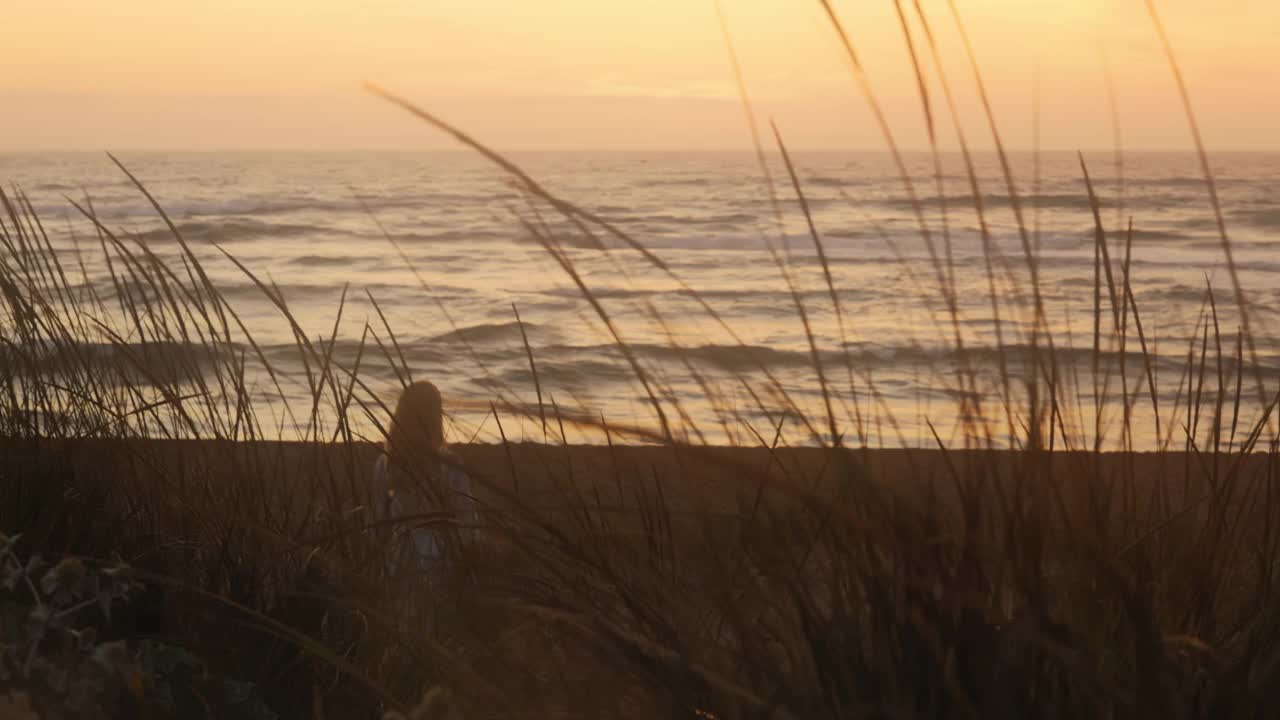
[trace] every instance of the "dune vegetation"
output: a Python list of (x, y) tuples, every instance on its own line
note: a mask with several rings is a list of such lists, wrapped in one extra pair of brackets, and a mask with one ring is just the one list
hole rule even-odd
[[(425, 513), (393, 525), (369, 522), (367, 480), (392, 402), (365, 382), (361, 366), (375, 356), (404, 384), (416, 378), (395, 329), (375, 318), (356, 339), (302, 327), (273, 283), (212, 240), (186, 237), (132, 171), (117, 163), (169, 230), (148, 239), (109, 227), (88, 198), (70, 198), (80, 239), (71, 250), (55, 242), (21, 188), (0, 193), (0, 575), (0, 715), (7, 717), (933, 717), (1267, 717), (1280, 703), (1280, 518), (1276, 383), (1253, 357), (1261, 322), (1236, 274), (1209, 163), (1187, 108), (1236, 303), (1222, 308), (1209, 288), (1172, 404), (1160, 402), (1148, 333), (1161, 308), (1139, 307), (1131, 286), (1133, 232), (1107, 231), (1084, 157), (1081, 189), (1094, 225), (1093, 333), (1085, 349), (1054, 333), (1038, 289), (1038, 254), (993, 115), (987, 110), (1011, 211), (1019, 218), (1016, 283), (990, 250), (986, 270), (997, 335), (1002, 311), (1033, 331), (996, 347), (966, 346), (946, 231), (929, 227), (919, 202), (908, 208), (934, 263), (913, 269), (943, 316), (939, 329), (953, 351), (951, 414), (964, 424), (959, 447), (872, 448), (873, 429), (894, 424), (855, 358), (819, 347), (809, 326), (810, 305), (792, 282), (796, 326), (808, 336), (823, 410), (804, 409), (745, 346), (735, 367), (767, 427), (717, 401), (714, 382), (701, 386), (739, 446), (711, 445), (688, 423), (679, 398), (628, 348), (625, 332), (577, 269), (555, 228), (572, 227), (573, 245), (640, 257), (659, 273), (671, 272), (644, 240), (546, 188), (509, 158), (388, 90), (369, 90), (492, 161), (528, 201), (512, 218), (558, 265), (614, 339), (653, 412), (650, 426), (623, 425), (543, 396), (536, 347), (525, 341), (533, 387), (496, 387), (490, 410), (502, 442), (458, 447), (483, 511), (475, 542), (462, 542), (448, 513)], [(210, 246), (254, 284), (292, 332), (310, 403), (288, 402), (280, 369), (206, 271)], [(897, 0), (937, 158), (941, 134), (955, 130), (979, 219), (984, 197), (963, 130), (946, 124), (956, 107), (925, 11)], [(750, 124), (761, 160), (762, 208), (809, 217), (804, 188), (780, 131)], [(449, 539), (447, 574), (429, 576), (386, 560), (409, 524), (437, 528)], [(819, 227), (808, 221), (830, 311), (846, 324)], [(857, 81), (866, 76), (836, 10), (821, 0)], [(537, 425), (545, 443), (507, 442), (503, 422)], [(594, 447), (568, 445), (566, 426), (592, 428), (606, 440)], [(682, 286), (716, 327), (734, 332), (694, 287)], [(780, 443), (784, 422), (809, 438), (804, 444)], [(995, 401), (978, 387), (992, 370), (999, 380)], [(774, 176), (765, 155), (780, 158), (786, 174)], [(355, 340), (356, 352), (335, 353), (339, 340)], [(91, 278), (89, 254), (108, 269)]]

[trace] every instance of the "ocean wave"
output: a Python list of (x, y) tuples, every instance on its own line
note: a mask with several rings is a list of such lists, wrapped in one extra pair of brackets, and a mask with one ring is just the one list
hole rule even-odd
[[(1107, 231), (1107, 236), (1109, 243), (1122, 245), (1129, 236), (1136, 242), (1163, 241), (1170, 241), (1181, 242), (1195, 240), (1195, 236), (1179, 231), (1167, 230), (1144, 229), (1136, 227), (1130, 231), (1128, 227), (1112, 229)], [(1084, 233), (1090, 241), (1093, 237), (1093, 229)]]
[(331, 256), (305, 255), (290, 259), (288, 263), (308, 267), (344, 267), (360, 260), (359, 258), (353, 258), (345, 256)]
[(1272, 207), (1263, 207), (1255, 209), (1237, 210), (1231, 213), (1231, 218), (1235, 221), (1256, 228), (1270, 230), (1280, 229), (1280, 208)]
[[(1132, 177), (1128, 179), (1127, 184), (1130, 188), (1159, 187), (1188, 188), (1206, 189), (1206, 182), (1203, 175), (1198, 175), (1166, 177)], [(1248, 178), (1215, 176), (1214, 181), (1219, 188), (1240, 185), (1250, 185), (1257, 182)]]
[[(1162, 285), (1143, 288), (1135, 291), (1135, 299), (1141, 311), (1143, 301), (1156, 300), (1176, 301), (1199, 304), (1208, 300), (1208, 288), (1202, 285), (1196, 286), (1174, 282), (1170, 282)], [(1214, 298), (1221, 311), (1234, 306), (1234, 295), (1230, 288), (1219, 287), (1214, 289)]]
[[(471, 344), (501, 341), (513, 341), (517, 343), (522, 343), (521, 334), (521, 324), (513, 321), (497, 323), (481, 323), (461, 327), (429, 338), (427, 342), (440, 343), (459, 343), (463, 342)], [(547, 333), (548, 329), (540, 325), (527, 322), (523, 323), (524, 332), (529, 335)]]
[[(694, 250), (708, 251), (723, 250), (732, 250), (756, 252), (767, 252), (766, 239), (781, 251), (787, 244), (794, 250), (804, 253), (813, 250), (813, 241), (809, 234), (791, 234), (780, 240), (775, 233), (752, 233), (748, 234), (733, 232), (728, 228), (716, 228), (719, 232), (705, 232), (686, 234), (655, 234), (635, 237), (647, 249)], [(868, 241), (883, 245), (878, 235), (864, 237), (845, 230), (838, 230), (831, 232), (821, 232), (820, 236), (827, 245), (861, 245)], [(611, 249), (625, 249), (630, 246), (610, 236), (601, 235), (604, 244)], [(585, 244), (587, 249), (594, 249), (587, 240)], [(877, 262), (877, 259), (867, 258), (866, 262)]]
[(481, 195), (462, 192), (441, 191), (424, 193), (409, 193), (391, 196), (327, 197), (287, 197), (267, 199), (255, 198), (239, 198), (213, 203), (191, 203), (180, 209), (188, 216), (205, 215), (240, 215), (253, 216), (282, 214), (313, 211), (332, 212), (359, 212), (363, 215), (366, 207), (373, 210), (427, 208), (442, 204), (455, 205), (487, 205), (493, 198), (492, 194)]
[[(764, 251), (766, 246), (760, 236), (748, 236), (729, 234), (709, 233), (694, 235), (656, 235), (640, 238), (641, 244), (648, 249), (693, 250), (753, 250)], [(605, 244), (611, 248), (623, 249), (627, 247), (624, 243), (608, 238)]]
[[(1028, 345), (1010, 344), (998, 348), (990, 346), (968, 347), (962, 353), (950, 348), (925, 347), (917, 345), (888, 346), (850, 343), (847, 353), (829, 347), (818, 351), (818, 361), (828, 370), (843, 368), (847, 359), (854, 370), (913, 367), (952, 370), (969, 364), (981, 372), (993, 371), (1003, 359), (1008, 367), (1024, 372), (1034, 357), (1037, 363), (1055, 361), (1062, 365), (1088, 366), (1095, 354), (1091, 348), (1057, 348), (1051, 356), (1046, 348), (1040, 347), (1034, 355)], [(627, 346), (636, 356), (672, 367), (687, 360), (698, 365), (713, 367), (736, 374), (756, 371), (761, 365), (773, 369), (813, 367), (814, 357), (812, 351), (799, 349), (782, 349), (759, 345), (736, 345), (708, 344), (683, 347), (650, 343), (632, 343)], [(628, 369), (621, 347), (615, 344), (534, 346), (535, 356), (541, 357), (539, 367), (545, 362), (565, 363), (583, 360), (598, 363), (609, 357), (617, 367)], [(1118, 366), (1122, 358), (1129, 368), (1144, 368), (1144, 355), (1137, 349), (1122, 353), (1115, 351), (1101, 351), (1098, 356), (1105, 365)], [(1176, 367), (1186, 360), (1179, 350), (1168, 354), (1152, 355), (1151, 360), (1161, 367)], [(1264, 358), (1262, 367), (1267, 369), (1276, 364), (1277, 358)], [(1165, 338), (1177, 346), (1177, 338)]]
[[(539, 383), (572, 388), (588, 388), (601, 382), (624, 382), (634, 377), (632, 370), (624, 363), (582, 358), (562, 361), (552, 360), (543, 358), (537, 363)], [(533, 385), (533, 375), (527, 365), (518, 365), (501, 373), (500, 377), (503, 382), (519, 387), (529, 387)], [(476, 379), (479, 384), (492, 384), (492, 380)]]
[(831, 176), (815, 176), (802, 179), (802, 186), (847, 188), (864, 185), (866, 180), (852, 177), (846, 178)]
[[(367, 300), (366, 293), (371, 294), (384, 309), (401, 308), (419, 309), (433, 306), (437, 300), (447, 304), (474, 297), (474, 289), (443, 284), (431, 284), (430, 293), (410, 279), (404, 283), (382, 282), (352, 282), (347, 294), (347, 307), (357, 306), (373, 311)], [(303, 303), (310, 304), (313, 309), (318, 305), (325, 306), (327, 312), (335, 312), (344, 286), (336, 282), (282, 282), (270, 286), (273, 292), (278, 290), (288, 304)], [(254, 282), (226, 282), (215, 280), (214, 285), (223, 298), (230, 302), (262, 303), (259, 308), (268, 308), (270, 301)]]
[[(161, 205), (167, 215), (172, 219), (201, 220), (230, 217), (268, 218), (298, 214), (322, 215), (329, 217), (336, 215), (357, 215), (367, 218), (366, 208), (375, 211), (421, 209), (439, 213), (455, 207), (480, 209), (490, 206), (495, 196), (456, 192), (440, 192), (428, 194), (411, 194), (398, 196), (362, 197), (363, 202), (348, 196), (312, 197), (235, 197), (213, 200), (182, 198), (174, 200), (161, 199)], [(113, 220), (144, 217), (158, 217), (154, 207), (144, 199), (131, 196), (104, 198), (95, 196), (95, 210), (101, 218)], [(52, 211), (52, 207), (39, 206), (45, 212)]]
[(71, 192), (80, 190), (81, 186), (68, 183), (54, 182), (49, 182), (45, 183), (39, 183), (32, 186), (32, 191), (39, 192)]
[[(176, 229), (187, 242), (215, 242), (220, 243), (254, 239), (298, 237), (307, 235), (333, 233), (331, 228), (305, 224), (282, 224), (241, 218), (212, 221), (192, 221), (176, 223)], [(143, 243), (168, 242), (176, 241), (172, 231), (165, 227), (140, 232), (134, 236)]]
[(48, 345), (36, 348), (6, 348), (0, 355), (8, 365), (23, 374), (90, 376), (94, 381), (113, 386), (185, 385), (195, 382), (226, 356), (224, 347), (172, 341), (110, 342)]
[(669, 213), (658, 213), (617, 215), (605, 219), (621, 224), (636, 225), (669, 225), (690, 226), (719, 225), (732, 225), (755, 222), (760, 219), (755, 213), (733, 212), (707, 215), (680, 215)]
[(404, 233), (394, 232), (390, 235), (399, 243), (410, 245), (441, 243), (452, 243), (482, 241), (495, 241), (504, 240), (519, 242), (522, 236), (513, 231), (506, 231), (494, 228), (473, 227), (447, 229), (434, 232), (412, 232)]
[(645, 180), (637, 184), (647, 187), (709, 187), (715, 184), (716, 180), (711, 178), (701, 177), (688, 178), (674, 177), (651, 179)]
[[(678, 297), (693, 300), (700, 298), (709, 301), (741, 301), (771, 307), (781, 307), (787, 312), (794, 313), (793, 296), (789, 290), (763, 290), (757, 287), (737, 289), (649, 288), (600, 287), (591, 289), (592, 295), (599, 300), (623, 300)], [(837, 287), (838, 294), (842, 301), (851, 303), (879, 297), (895, 296), (899, 294), (893, 286), (879, 289), (862, 287)], [(829, 303), (829, 290), (824, 286), (797, 290), (797, 294), (806, 302), (815, 301)], [(563, 287), (538, 291), (539, 294), (576, 300), (584, 297), (577, 287)]]
[[(453, 354), (443, 351), (435, 345), (398, 338), (394, 345), (389, 338), (382, 337), (382, 346), (392, 357), (388, 358), (372, 337), (362, 342), (358, 339), (340, 338), (331, 344), (326, 340), (317, 342), (313, 347), (316, 352), (322, 354), (328, 353), (339, 366), (349, 369), (354, 367), (356, 359), (360, 359), (361, 370), (389, 370), (392, 362), (399, 366), (401, 355), (410, 366), (439, 363), (450, 360)], [(301, 363), (305, 350), (296, 343), (259, 344), (266, 359), (274, 365), (295, 367)]]
[[(680, 363), (685, 360), (733, 371), (746, 371), (760, 366), (775, 367), (809, 365), (813, 359), (807, 351), (782, 350), (758, 345), (727, 345), (711, 344), (687, 346), (678, 346), (650, 343), (628, 343), (627, 348), (637, 356), (652, 360)], [(535, 356), (541, 355), (558, 362), (568, 362), (565, 357), (600, 363), (602, 358), (611, 358), (616, 366), (620, 362), (625, 369), (625, 354), (622, 347), (615, 343), (585, 345), (551, 345), (534, 347)], [(820, 354), (824, 362), (833, 361), (840, 357), (839, 353), (827, 351)]]
[(761, 365), (768, 367), (807, 365), (811, 363), (813, 357), (807, 352), (783, 350), (757, 345), (731, 345), (711, 344), (683, 347), (655, 344), (643, 344), (632, 347), (638, 352), (649, 357), (678, 361), (683, 358), (729, 370), (742, 371), (755, 368)]
[[(1077, 194), (1058, 194), (1026, 195), (1018, 198), (1023, 207), (1035, 207), (1055, 209), (1090, 210), (1092, 206), (1087, 194), (1083, 193)], [(967, 208), (972, 209), (975, 205), (975, 196), (970, 194), (941, 196), (931, 195), (918, 198), (921, 206), (933, 208), (945, 202), (949, 208), (963, 209)], [(1005, 207), (1010, 205), (1010, 195), (989, 193), (981, 196), (984, 207)], [(909, 197), (891, 197), (879, 201), (879, 204), (898, 209), (912, 209), (915, 205)], [(1108, 201), (1100, 199), (1100, 204), (1104, 207), (1108, 206)]]
[[(1087, 193), (1082, 191), (1078, 193), (1049, 193), (1019, 196), (1018, 200), (1024, 209), (1070, 210), (1091, 212), (1092, 204)], [(971, 194), (958, 194), (941, 197), (934, 195), (925, 196), (918, 199), (921, 206), (933, 210), (939, 207), (944, 199), (949, 209), (960, 211), (973, 211), (976, 197)], [(1132, 208), (1153, 206), (1160, 207), (1171, 206), (1184, 202), (1187, 198), (1168, 195), (1154, 196), (1149, 195), (1127, 197), (1126, 207)], [(985, 209), (1011, 207), (1010, 196), (998, 193), (985, 193), (981, 197)], [(913, 208), (911, 198), (896, 196), (877, 200), (868, 201), (899, 210), (909, 210)], [(1099, 208), (1112, 210), (1119, 205), (1114, 197), (1098, 196)]]

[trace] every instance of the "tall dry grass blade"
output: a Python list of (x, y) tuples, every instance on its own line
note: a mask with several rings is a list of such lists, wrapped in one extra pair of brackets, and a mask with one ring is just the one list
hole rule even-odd
[(762, 174), (776, 225), (777, 232), (785, 239), (786, 236), (782, 212), (775, 183), (766, 157), (757, 119), (747, 88), (745, 78), (724, 11), (722, 0), (715, 0), (714, 5), (721, 34), (729, 59), (739, 97), (750, 134), (758, 166)]
[(1195, 145), (1203, 178), (1213, 211), (1217, 230), (1232, 283), (1237, 307), (1241, 317), (1243, 331), (1250, 353), (1250, 359), (1255, 368), (1255, 378), (1260, 401), (1265, 403), (1267, 395), (1250, 320), (1250, 307), (1242, 286), (1222, 210), (1216, 181), (1209, 162), (1208, 156), (1190, 95), (1179, 63), (1154, 0), (1144, 0), (1147, 9), (1162, 46), (1176, 83), (1186, 119)]
[(1199, 336), (1205, 319), (1205, 304), (1202, 303), (1195, 325), (1189, 337), (1184, 366), (1179, 373), (1179, 382), (1173, 401), (1173, 414), (1169, 422), (1169, 428), (1162, 441), (1161, 451), (1167, 450), (1178, 422), (1178, 418), (1182, 408), (1181, 402), (1184, 389), (1190, 397), (1191, 391), (1191, 384), (1194, 371), (1195, 343)]
[(861, 93), (871, 110), (880, 133), (886, 143), (904, 189), (908, 196), (917, 225), (927, 246), (933, 247), (932, 233), (925, 218), (923, 208), (891, 126), (883, 109), (872, 88), (864, 67), (849, 35), (834, 8), (829, 0), (818, 0), (828, 20), (841, 43), (849, 62), (850, 68)]
[[(1208, 355), (1209, 322), (1206, 322), (1202, 331), (1196, 387), (1194, 394), (1194, 401), (1189, 410), (1193, 412), (1189, 419), (1191, 427), (1191, 434), (1189, 441), (1198, 443), (1198, 432), (1202, 415), (1202, 408), (1205, 377)], [(1211, 303), (1212, 292), (1209, 288), (1206, 293), (1206, 297)]]
[[(355, 393), (355, 378), (359, 376), (369, 337), (372, 335), (372, 327), (366, 322), (361, 334), (361, 338), (356, 347), (356, 351), (345, 387), (341, 388), (335, 400), (335, 414), (338, 420), (329, 441), (330, 444), (337, 444), (341, 439), (345, 446), (349, 447), (355, 442), (357, 431), (350, 426), (348, 415)], [(332, 361), (334, 367), (339, 367), (340, 363), (336, 359)], [(351, 475), (353, 482), (356, 474), (352, 471)]]
[[(107, 153), (108, 157), (126, 176), (135, 187), (148, 201), (160, 216), (172, 235), (179, 244), (183, 252), (190, 260), (199, 280), (200, 285), (209, 292), (210, 298), (217, 295), (216, 290), (180, 231), (143, 183), (117, 158), (112, 153)], [(225, 341), (230, 345), (230, 331), (225, 317), (222, 313), (222, 303), (213, 302), (214, 309), (221, 323), (221, 327)], [(197, 278), (193, 277), (191, 282), (195, 283)], [(211, 334), (215, 330), (211, 327)]]
[[(728, 418), (721, 399), (713, 389), (703, 373), (699, 371), (688, 351), (676, 336), (665, 319), (650, 300), (645, 300), (644, 305), (649, 316), (662, 330), (668, 347), (675, 350), (683, 366), (700, 390), (704, 398), (711, 406), (726, 439), (731, 439), (733, 435), (729, 425)], [(695, 423), (690, 424), (701, 445), (708, 445), (707, 440)], [(681, 412), (687, 418), (677, 398), (673, 397), (671, 401)]]
[[(997, 336), (998, 356), (1001, 373), (1001, 400), (1006, 416), (1006, 423), (1012, 436), (1013, 420), (1009, 397), (1010, 385), (1003, 336), (1003, 325), (1000, 317), (992, 259), (994, 244), (987, 219), (985, 205), (971, 149), (962, 125), (956, 99), (952, 89), (932, 26), (919, 0), (913, 0), (914, 7), (924, 33), (946, 102), (961, 153), (979, 227), (989, 291), (992, 306), (994, 328)], [(969, 415), (975, 417), (983, 415), (978, 399), (980, 395), (976, 383), (976, 373), (968, 367), (968, 354), (964, 346), (958, 307), (953, 306), (952, 321), (958, 355), (962, 366), (967, 369), (970, 380), (969, 391), (975, 399), (974, 409)], [(970, 427), (969, 433), (976, 438), (982, 430), (989, 434), (989, 428), (980, 428)], [(954, 285), (954, 266), (950, 265), (950, 274)], [(953, 292), (953, 302), (958, 302)]]
[[(771, 123), (773, 133), (798, 200), (819, 260), (837, 321), (842, 353), (848, 375), (848, 381), (852, 392), (855, 388), (852, 361), (849, 355), (847, 335), (843, 309), (831, 272), (829, 262), (820, 236), (814, 222), (807, 198), (803, 191), (790, 156), (776, 123)], [(828, 406), (831, 433), (833, 440), (839, 435), (831, 412), (830, 401), (826, 396), (825, 377), (821, 366), (819, 357), (815, 349), (813, 354), (817, 369), (820, 383), (823, 387), (824, 399)]]
[(413, 275), (416, 282), (431, 299), (444, 318), (474, 364), (484, 374), (489, 387), (493, 388), (506, 403), (516, 396), (508, 385), (494, 376), (486, 363), (482, 360), (472, 344), (461, 330), (453, 315), (422, 275), (399, 241), (388, 231), (369, 205), (365, 202), (364, 198), (353, 192), (354, 197), (382, 235), (392, 246), (401, 260)]
[(1118, 332), (1121, 325), (1120, 318), (1120, 303), (1116, 293), (1116, 284), (1114, 278), (1107, 234), (1102, 224), (1100, 204), (1093, 185), (1083, 153), (1077, 153), (1085, 184), (1095, 225), (1095, 241), (1101, 255), (1101, 265), (1105, 273), (1113, 322), (1113, 329)]
[(830, 438), (824, 439), (815, 433), (814, 438), (821, 446), (826, 446), (828, 442), (835, 443), (840, 436), (824, 367), (805, 305), (796, 284), (783, 260), (771, 242), (767, 246), (774, 262), (787, 286), (806, 338), (810, 354), (810, 362), (816, 373), (825, 410)]
[(200, 437), (200, 431), (199, 426), (187, 411), (180, 395), (160, 378), (155, 375), (151, 366), (134, 351), (131, 343), (121, 337), (106, 325), (98, 322), (99, 330), (104, 333), (115, 346), (116, 350), (131, 364), (138, 373), (144, 377), (149, 385), (157, 389), (168, 401), (161, 406), (172, 408), (176, 411), (192, 437)]
[[(326, 343), (323, 338), (319, 338), (324, 352), (318, 365), (318, 374), (319, 380), (313, 393), (311, 414), (309, 423), (309, 427), (316, 441), (320, 441), (320, 432), (321, 428), (319, 415), (320, 399), (327, 385), (331, 388), (336, 400), (340, 389), (332, 373), (333, 352), (337, 344), (337, 339), (346, 306), (346, 302), (349, 289), (349, 283), (344, 283), (340, 296), (330, 336)], [(340, 416), (337, 421), (343, 422)]]
[[(1201, 505), (1212, 500), (1222, 489), (1209, 491), (1193, 501), (1187, 502), (1184, 507), (1158, 522), (1120, 549), (1114, 557), (1119, 558), (1179, 521), (1197, 511)], [(1254, 424), (1239, 452), (1234, 459), (1229, 475), (1234, 475), (1256, 446), (1263, 433), (1271, 422), (1277, 406), (1280, 405), (1280, 392), (1264, 406), (1262, 416)]]
[(1245, 371), (1243, 353), (1243, 333), (1241, 328), (1237, 327), (1235, 352), (1234, 357), (1236, 372), (1236, 382), (1234, 396), (1230, 434), (1228, 442), (1228, 453), (1230, 454), (1235, 443), (1241, 406), (1243, 378)]
[(1102, 348), (1100, 270), (1105, 276), (1109, 294), (1112, 318), (1112, 332), (1118, 333), (1121, 326), (1119, 305), (1116, 296), (1115, 284), (1106, 233), (1102, 223), (1099, 203), (1082, 153), (1077, 153), (1094, 219), (1094, 316), (1093, 353), (1091, 361), (1091, 373), (1094, 386), (1095, 418), (1095, 432), (1093, 445), (1095, 453), (1101, 451), (1103, 440), (1103, 417), (1111, 377), (1109, 368), (1101, 369)]
[(1043, 299), (1040, 292), (1039, 266), (1024, 219), (1021, 199), (1012, 169), (998, 126), (976, 53), (954, 0), (946, 0), (957, 28), (977, 86), (979, 96), (993, 140), (1018, 230), (1029, 274), (1035, 307), (1031, 343), (1034, 349), (1038, 323), (1044, 320)]
[(1132, 218), (1126, 233), (1121, 275), (1121, 325), (1119, 333), (1119, 373), (1121, 382), (1122, 418), (1122, 449), (1127, 452), (1133, 452), (1131, 405), (1128, 387), (1127, 359), (1128, 349), (1128, 327), (1129, 309), (1127, 289), (1131, 286), (1131, 268), (1133, 233)]
[(895, 10), (915, 76), (929, 141), (936, 194), (938, 198), (945, 260), (945, 267), (936, 254), (931, 242), (926, 243), (938, 280), (940, 289), (950, 304), (956, 303), (955, 271), (945, 180), (932, 101), (924, 71), (918, 55), (913, 35), (902, 5), (902, 0), (894, 0)]
[(1161, 420), (1153, 357), (1158, 358), (1154, 349), (1149, 350), (1140, 312), (1133, 292), (1131, 278), (1126, 276), (1124, 290), (1128, 305), (1132, 313), (1143, 359), (1144, 367), (1152, 408), (1155, 426), (1155, 435), (1158, 441), (1163, 435), (1161, 431)]
[(1223, 353), (1221, 331), (1216, 303), (1211, 281), (1206, 274), (1206, 285), (1208, 289), (1213, 327), (1215, 352), (1214, 356), (1217, 385), (1214, 404), (1214, 411), (1209, 430), (1210, 436), (1208, 444), (1212, 447), (1214, 476), (1215, 484), (1217, 480), (1218, 457), (1221, 450), (1221, 439), (1226, 386), (1223, 364)]
[[(1033, 302), (1033, 313), (1028, 352), (1028, 365), (1033, 367), (1044, 362), (1039, 356), (1039, 336), (1041, 331), (1048, 334), (1049, 330), (1041, 288), (1038, 253), (1028, 232), (1022, 207), (1022, 202), (1013, 171), (1000, 132), (974, 48), (954, 0), (948, 0), (948, 6), (957, 28), (976, 83), (981, 102), (996, 150), (1009, 199), (1015, 218), (1025, 262), (1028, 270)], [(1039, 411), (1039, 389), (1035, 372), (1029, 374), (1027, 385), (1029, 414), (1034, 417)], [(1028, 440), (1033, 447), (1038, 447), (1040, 443), (1039, 437), (1033, 437)]]
[(535, 239), (557, 262), (566, 275), (570, 278), (604, 324), (636, 377), (640, 382), (659, 420), (663, 434), (671, 445), (676, 444), (668, 419), (654, 390), (649, 374), (640, 363), (633, 349), (623, 338), (620, 331), (612, 317), (602, 305), (596, 295), (585, 282), (571, 261), (562, 250), (555, 246), (550, 238), (544, 237), (539, 229), (525, 221), (525, 228)]
[(528, 339), (524, 324), (520, 317), (516, 304), (512, 301), (511, 305), (520, 330), (522, 341), (530, 367), (538, 404), (538, 409), (541, 427), (545, 442), (547, 431), (547, 425), (541, 384), (532, 349)]
[(501, 441), (508, 460), (508, 463), (512, 477), (513, 490), (518, 497), (520, 494), (520, 482), (516, 464), (511, 449), (510, 443), (507, 437), (495, 404), (491, 402), (490, 405), (492, 415), (498, 428)]
[(397, 378), (401, 383), (402, 387), (406, 387), (413, 382), (412, 371), (406, 359), (397, 335), (392, 329), (381, 306), (371, 292), (366, 287), (366, 294), (388, 335), (399, 361), (399, 367), (391, 363)]

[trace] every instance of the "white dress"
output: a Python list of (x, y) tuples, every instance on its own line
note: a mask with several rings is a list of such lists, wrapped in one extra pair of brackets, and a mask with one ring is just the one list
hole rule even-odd
[[(374, 468), (371, 524), (381, 527), (390, 526), (394, 548), (388, 560), (390, 570), (415, 566), (424, 569), (438, 567), (444, 555), (446, 538), (450, 534), (466, 544), (473, 538), (478, 519), (475, 499), (472, 495), (470, 479), (457, 465), (456, 458), (444, 447), (439, 454), (450, 461), (434, 460), (427, 472), (418, 477), (409, 477), (403, 468), (390, 467), (386, 453), (379, 455)], [(393, 521), (425, 512), (447, 512), (450, 528), (426, 527), (422, 520), (409, 520), (402, 524)], [(447, 504), (445, 508), (435, 507), (415, 490), (415, 484), (426, 480), (433, 483)]]

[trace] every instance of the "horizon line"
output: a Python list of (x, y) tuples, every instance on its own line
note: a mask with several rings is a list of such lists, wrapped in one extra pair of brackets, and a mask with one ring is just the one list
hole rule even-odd
[[(435, 148), (404, 148), (244, 147), (210, 148), (144, 147), (102, 148), (44, 148), (22, 149), (0, 147), (0, 154), (12, 155), (124, 153), (247, 154), (257, 153), (342, 154), (475, 154), (474, 150), (463, 147)], [(504, 154), (721, 154), (755, 153), (757, 149), (750, 147), (718, 148), (494, 148), (498, 152)], [(824, 153), (891, 154), (890, 150), (883, 148), (843, 148), (790, 148), (791, 153)], [(1145, 154), (1196, 154), (1195, 148), (1124, 148), (1121, 153), (1128, 155)], [(1072, 148), (1039, 148), (1040, 154), (1115, 153), (1115, 147)], [(1244, 149), (1237, 148), (1209, 150), (1209, 154), (1280, 154), (1280, 147)], [(926, 154), (933, 152), (930, 147), (902, 148), (901, 153)], [(1037, 149), (1016, 147), (1005, 149), (1010, 153), (1033, 154)], [(961, 149), (938, 149), (939, 154), (961, 154)], [(995, 153), (996, 147), (971, 149), (980, 153)], [(781, 154), (777, 149), (765, 148), (764, 152), (773, 155)]]

